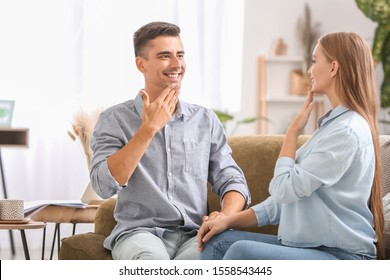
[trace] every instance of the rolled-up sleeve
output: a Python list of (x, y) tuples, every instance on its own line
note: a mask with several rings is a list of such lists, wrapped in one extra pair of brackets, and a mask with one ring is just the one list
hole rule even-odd
[(246, 204), (246, 208), (250, 205), (251, 199), (246, 180), (243, 172), (234, 160), (232, 156), (232, 151), (227, 142), (227, 139), (222, 124), (218, 121), (216, 116), (212, 116), (213, 126), (213, 130), (210, 148), (210, 156), (208, 180), (210, 183), (212, 188), (212, 192), (220, 196), (221, 202), (225, 193), (232, 191), (237, 191), (245, 198)]
[(91, 164), (91, 172), (90, 174), (92, 186), (98, 195), (103, 198), (108, 198), (113, 196), (124, 187), (119, 185), (112, 175), (108, 167), (107, 159), (124, 145), (123, 141), (119, 140), (123, 138), (123, 136), (116, 135), (115, 131), (121, 131), (117, 129), (112, 128), (117, 124), (111, 120), (103, 113), (100, 117), (95, 127), (91, 140), (91, 146), (93, 153), (93, 158)]
[(260, 203), (251, 207), (255, 214), (258, 222), (258, 226), (262, 226), (278, 224), (280, 219), (281, 205), (279, 204), (270, 196), (267, 199)]

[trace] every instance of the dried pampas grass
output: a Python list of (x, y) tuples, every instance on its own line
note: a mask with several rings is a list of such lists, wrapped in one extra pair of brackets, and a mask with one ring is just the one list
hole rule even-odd
[(311, 11), (308, 4), (305, 2), (304, 14), (303, 18), (299, 17), (296, 28), (298, 38), (301, 48), (303, 58), (302, 65), (302, 70), (301, 68), (302, 73), (306, 75), (309, 68), (313, 49), (321, 33), (320, 29), (321, 23), (317, 22), (312, 25)]
[(103, 109), (96, 109), (88, 113), (87, 111), (81, 110), (74, 115), (74, 119), (72, 125), (72, 131), (68, 131), (68, 135), (71, 139), (71, 140), (75, 141), (79, 139), (84, 152), (89, 170), (90, 170), (90, 165), (92, 158), (93, 153), (90, 147), (90, 142), (93, 131), (94, 128), (99, 116)]

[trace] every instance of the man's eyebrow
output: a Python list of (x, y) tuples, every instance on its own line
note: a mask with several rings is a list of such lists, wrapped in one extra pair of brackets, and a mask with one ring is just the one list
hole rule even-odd
[[(160, 55), (169, 55), (173, 52), (169, 51), (163, 51), (156, 54), (159, 56)], [(179, 51), (176, 53), (180, 54), (184, 54), (186, 52), (182, 51)]]
[(168, 55), (172, 53), (169, 51), (163, 51), (156, 54), (159, 55)]

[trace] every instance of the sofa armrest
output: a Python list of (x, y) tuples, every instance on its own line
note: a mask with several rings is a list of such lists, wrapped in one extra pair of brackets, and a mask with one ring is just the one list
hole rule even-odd
[(112, 260), (111, 252), (103, 247), (103, 242), (106, 237), (105, 235), (94, 233), (84, 233), (75, 235), (62, 239), (62, 242), (59, 257), (60, 260)]
[(108, 199), (101, 204), (96, 212), (95, 219), (95, 225), (94, 232), (98, 234), (100, 234), (104, 236), (108, 236), (112, 231), (116, 224), (116, 222), (114, 218), (114, 211), (116, 202), (116, 198), (114, 197)]

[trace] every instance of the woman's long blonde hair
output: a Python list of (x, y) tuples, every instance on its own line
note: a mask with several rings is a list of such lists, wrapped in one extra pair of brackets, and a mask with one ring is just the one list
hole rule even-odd
[(339, 67), (335, 82), (335, 89), (343, 105), (360, 114), (369, 124), (371, 131), (375, 154), (375, 174), (372, 187), (369, 205), (374, 219), (374, 228), (376, 233), (377, 239), (376, 245), (377, 249), (377, 258), (380, 259), (384, 258), (383, 236), (384, 224), (384, 217), (382, 199), (381, 170), (381, 161), (379, 139), (379, 132), (377, 116), (379, 105), (379, 99), (377, 94), (374, 70), (374, 63), (370, 49), (366, 41), (358, 35), (354, 33), (342, 32), (326, 34), (318, 40), (323, 50), (325, 55), (329, 61), (338, 61)]

